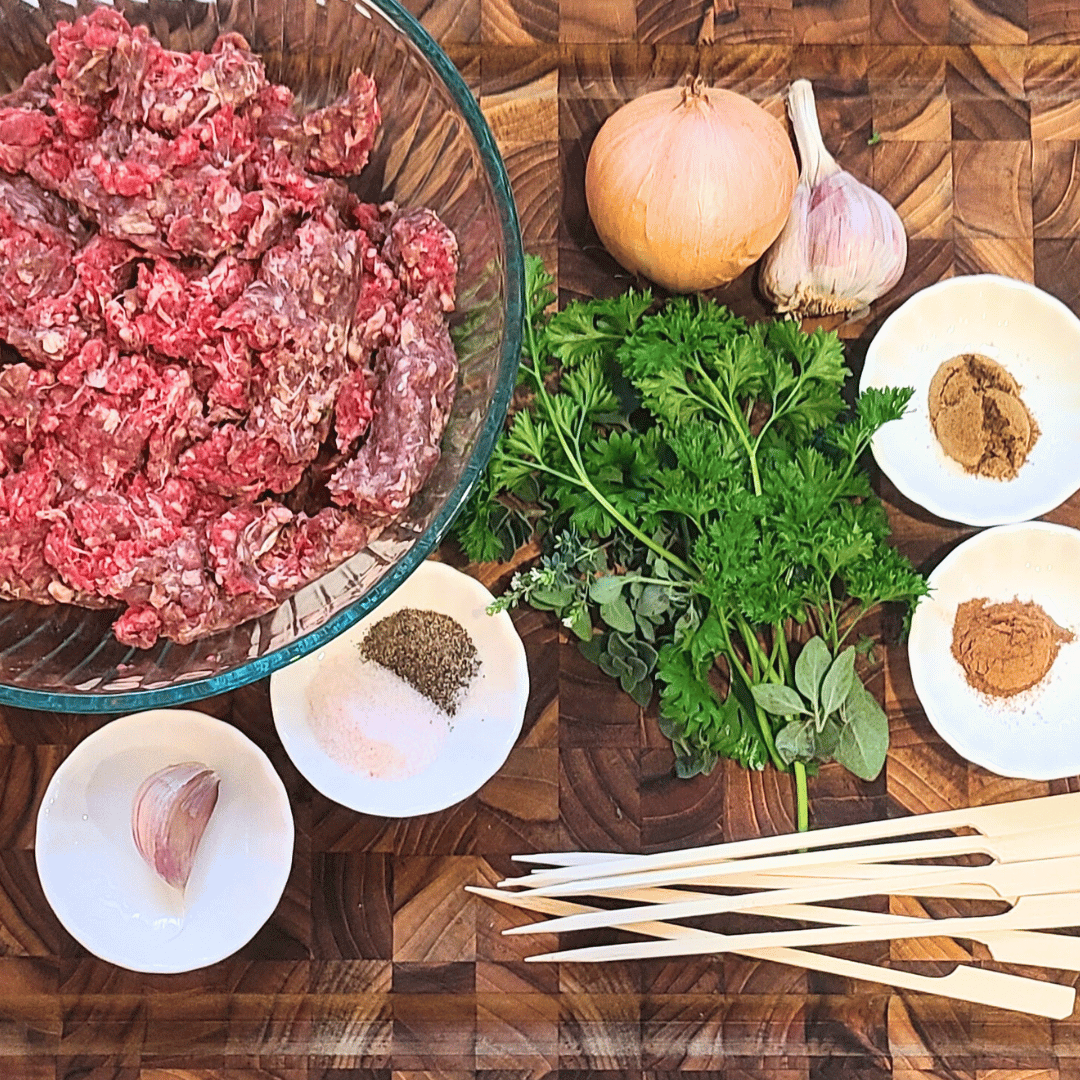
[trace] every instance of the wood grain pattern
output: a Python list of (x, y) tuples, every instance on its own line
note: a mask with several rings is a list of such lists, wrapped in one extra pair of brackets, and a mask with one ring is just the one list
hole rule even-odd
[(874, 43), (898, 45), (918, 44), (923, 45), (943, 44), (949, 40), (950, 24), (950, 6), (927, 0), (915, 0), (911, 3), (904, 0), (871, 0), (871, 39)]
[(884, 141), (873, 149), (873, 185), (897, 210), (909, 239), (947, 239), (953, 236), (953, 180), (951, 147), (948, 142), (897, 141)]
[(952, 147), (956, 236), (1008, 238), (1032, 237), (1031, 170), (1032, 150), (1030, 142), (958, 142)]
[[(313, 792), (287, 759), (273, 732), (265, 683), (202, 702), (197, 707), (237, 725), (267, 751), (290, 793), (297, 822), (296, 857), (283, 902), (266, 927), (239, 954), (203, 971), (173, 977), (134, 975), (91, 957), (61, 929), (45, 902), (33, 863), (34, 819), (47, 781), (70, 749), (107, 720), (0, 708), (0, 1080), (555, 1080), (1030, 1080), (1080, 1080), (1080, 1018), (1045, 1022), (733, 956), (597, 966), (527, 964), (524, 957), (558, 945), (551, 936), (505, 937), (501, 931), (535, 917), (465, 894), (464, 883), (491, 884), (520, 870), (513, 853), (564, 848), (653, 851), (791, 830), (795, 808), (788, 778), (720, 763), (711, 775), (678, 781), (653, 707), (642, 711), (584, 659), (552, 618), (522, 609), (513, 616), (526, 648), (533, 687), (521, 738), (500, 773), (474, 795), (443, 813), (398, 822), (355, 814)], [(855, 364), (881, 321), (913, 292), (952, 275), (991, 272), (1033, 281), (1080, 310), (1080, 7), (1071, 0), (409, 0), (409, 7), (441, 42), (479, 100), (507, 164), (527, 244), (556, 272), (561, 300), (616, 293), (636, 281), (605, 254), (589, 221), (582, 188), (588, 148), (606, 117), (630, 98), (694, 75), (749, 96), (782, 117), (782, 92), (793, 77), (815, 81), (826, 142), (845, 167), (880, 190), (898, 208), (911, 240), (904, 279), (862, 322), (844, 328)], [(1080, 778), (1038, 784), (995, 777), (964, 762), (936, 735), (916, 699), (903, 645), (884, 648), (873, 685), (885, 699), (893, 741), (883, 777), (868, 785), (831, 766), (810, 782), (815, 823), (821, 826), (1076, 790)], [(899, 546), (928, 570), (972, 530), (940, 521), (906, 500), (880, 476), (876, 481)], [(849, 955), (935, 975), (962, 957), (992, 965), (983, 946), (930, 940), (866, 944)], [(749, 272), (715, 294), (750, 319), (768, 314)], [(509, 565), (469, 568), (497, 592), (537, 552), (532, 548)], [(1080, 527), (1080, 495), (1046, 517)], [(950, 908), (893, 899), (890, 910), (913, 915)]]

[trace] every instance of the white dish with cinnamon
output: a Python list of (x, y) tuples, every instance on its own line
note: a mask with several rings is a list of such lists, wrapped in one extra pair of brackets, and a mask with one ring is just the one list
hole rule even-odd
[[(938, 734), (964, 758), (1000, 775), (1035, 780), (1055, 779), (1080, 774), (1080, 726), (1076, 704), (1080, 701), (1080, 531), (1043, 521), (996, 527), (979, 532), (955, 548), (929, 576), (930, 594), (919, 602), (912, 619), (908, 650), (913, 686), (927, 715)], [(996, 626), (985, 615), (997, 612)]]
[[(292, 864), (294, 828), (287, 792), (266, 755), (234, 726), (197, 711), (161, 709), (126, 716), (110, 722), (83, 740), (59, 766), (46, 791), (37, 819), (36, 862), (46, 898), (69, 933), (95, 956), (134, 971), (165, 973), (193, 970), (222, 960), (247, 943), (273, 914), (285, 887)], [(133, 803), (142, 784), (160, 770), (186, 762), (199, 762), (218, 775), (217, 799), (198, 844), (184, 889), (167, 884), (141, 856), (132, 832)]]
[[(494, 597), (481, 583), (445, 564), (427, 560), (380, 606), (339, 637), (272, 675), (271, 698), (275, 725), (288, 755), (307, 780), (328, 798), (359, 812), (394, 818), (431, 813), (451, 806), (477, 791), (503, 764), (520, 734), (530, 687), (524, 648), (508, 613), (487, 614)], [(435, 636), (431, 656), (415, 652), (398, 674), (367, 656), (374, 633), (408, 617), (410, 637)], [(460, 692), (450, 694), (431, 677), (451, 668), (458, 669)], [(445, 644), (449, 638), (462, 638), (468, 659)]]
[[(1080, 487), (1080, 321), (1064, 303), (1027, 282), (990, 274), (951, 278), (919, 291), (888, 317), (869, 345), (859, 387), (912, 386), (915, 392), (903, 419), (882, 426), (871, 447), (879, 466), (903, 495), (943, 519), (981, 526), (1032, 520), (1061, 504)], [(1033, 423), (1027, 445), (1011, 478), (990, 475), (969, 456), (977, 433), (964, 431), (979, 411), (973, 398), (932, 418), (933, 380), (943, 365), (963, 357), (977, 357), (1005, 371), (1015, 387), (1014, 394), (987, 393), (1010, 407), (1024, 427), (1023, 409)], [(995, 404), (988, 408), (987, 430), (1005, 425), (1007, 441), (1012, 442), (1017, 428), (1001, 419)], [(950, 420), (953, 436), (968, 434), (967, 447), (946, 449)]]

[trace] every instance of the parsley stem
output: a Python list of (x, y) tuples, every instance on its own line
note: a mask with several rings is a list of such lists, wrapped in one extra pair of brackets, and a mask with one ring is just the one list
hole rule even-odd
[(747, 622), (742, 614), (738, 612), (736, 616), (739, 630), (751, 659), (755, 681), (765, 681), (766, 676), (771, 681), (776, 681), (775, 674), (769, 658), (765, 653), (755, 632)]
[(542, 472), (569, 483), (577, 483), (576, 477), (575, 477), (550, 467), (539, 462), (525, 459), (516, 456), (506, 455), (504, 459), (507, 462), (518, 464), (526, 466), (531, 470)]
[(809, 816), (807, 778), (805, 764), (797, 760), (794, 764), (794, 770), (796, 789), (796, 799), (797, 829), (801, 833), (809, 830)]
[(647, 585), (659, 585), (673, 591), (681, 589), (689, 591), (694, 587), (692, 583), (669, 579), (651, 577), (628, 573), (621, 576), (625, 584), (637, 583)]
[(762, 708), (755, 703), (754, 707), (755, 715), (769, 754), (774, 766), (778, 771), (785, 772), (787, 768), (776, 748), (771, 722)]
[[(711, 388), (715, 397), (712, 407), (714, 411), (722, 412), (733, 426), (746, 452), (750, 465), (755, 495), (761, 495), (762, 488), (756, 455), (756, 444), (751, 443), (748, 433), (748, 422), (707, 373), (695, 356), (693, 360), (694, 370), (700, 381)], [(689, 397), (703, 400), (697, 395), (689, 393)]]
[(756, 455), (756, 447), (750, 441), (742, 423), (738, 423), (742, 416), (733, 409), (727, 401), (723, 399), (722, 403), (731, 421), (735, 427), (739, 438), (745, 449), (750, 465), (755, 495), (762, 495), (762, 485)]
[[(752, 699), (750, 688), (752, 684), (733, 646), (728, 626), (728, 620), (725, 613), (717, 612), (732, 680), (738, 675), (748, 696)], [(789, 771), (776, 749), (771, 722), (765, 712), (755, 701), (753, 706), (756, 719), (772, 763), (781, 772)], [(742, 625), (740, 629), (755, 672), (754, 681), (759, 681), (756, 662), (746, 635), (750, 631), (744, 620), (738, 617)]]
[(602, 508), (617, 522), (648, 548), (690, 577), (698, 576), (691, 566), (659, 544), (637, 527), (611, 504), (593, 484), (578, 455), (571, 449), (557, 411), (552, 404), (551, 397), (542, 379), (538, 378), (535, 372), (530, 371), (536, 385), (538, 397), (542, 403), (567, 461), (575, 473), (575, 477), (565, 477), (585, 489)]
[(774, 632), (773, 643), (769, 655), (769, 662), (770, 666), (774, 667), (780, 653), (780, 644), (782, 637), (780, 633)]
[(881, 605), (882, 601), (878, 601), (865, 607), (860, 604), (857, 610), (845, 630), (841, 634), (839, 628), (839, 619), (838, 617), (837, 642), (837, 651), (850, 635), (865, 615)]
[(872, 432), (860, 438), (857, 444), (849, 453), (846, 467), (839, 481), (834, 487), (830, 503), (835, 503), (841, 495), (849, 480), (860, 458), (869, 446), (872, 439)]
[(775, 632), (779, 645), (780, 651), (781, 673), (784, 681), (790, 683), (792, 674), (792, 669), (789, 650), (783, 622), (778, 621), (775, 625)]
[(827, 602), (828, 610), (828, 619), (825, 618), (826, 611), (822, 608), (822, 623), (828, 634), (832, 651), (834, 656), (839, 649), (839, 635), (838, 614), (832, 593), (831, 582), (829, 582), (823, 591)]
[(789, 409), (793, 400), (801, 389), (802, 380), (789, 392), (782, 405), (778, 403), (778, 398), (774, 396), (771, 403), (769, 414), (758, 433), (753, 446), (753, 451), (755, 458), (766, 433), (777, 418), (783, 416)]
[(694, 578), (698, 576), (693, 567), (655, 541), (632, 523), (614, 507), (594, 486), (582, 469), (581, 480), (583, 485), (608, 514), (651, 550), (688, 576)]

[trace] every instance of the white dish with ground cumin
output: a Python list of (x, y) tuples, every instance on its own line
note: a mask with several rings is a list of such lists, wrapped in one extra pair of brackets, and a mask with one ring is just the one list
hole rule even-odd
[(915, 392), (903, 419), (883, 426), (871, 447), (879, 466), (902, 494), (943, 519), (981, 526), (1032, 520), (1061, 504), (1080, 487), (1080, 320), (1058, 299), (1027, 283), (994, 274), (949, 278), (915, 294), (886, 320), (868, 348), (860, 387), (911, 386)]
[(357, 811), (393, 819), (437, 812), (473, 794), (501, 768), (521, 731), (529, 690), (527, 657), (508, 613), (486, 614), (494, 596), (479, 582), (445, 564), (427, 560), (383, 603), (339, 637), (273, 674), (270, 688), (274, 722), (287, 754), (307, 780), (328, 798)]
[(1036, 780), (1054, 779), (1080, 774), (1080, 531), (1043, 521), (1000, 526), (975, 534), (952, 551), (929, 576), (930, 595), (920, 601), (913, 616), (908, 651), (914, 688), (933, 727), (961, 756), (999, 775)]

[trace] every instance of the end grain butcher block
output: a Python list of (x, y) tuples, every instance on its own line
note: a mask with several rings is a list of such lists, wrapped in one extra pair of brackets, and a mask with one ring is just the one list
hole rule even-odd
[[(178, 976), (131, 975), (90, 956), (63, 931), (44, 900), (34, 869), (33, 824), (46, 783), (69, 749), (104, 720), (4, 709), (0, 721), (0, 1077), (22, 1080), (417, 1080), (421, 1077), (729, 1077), (792, 1080), (953, 1077), (963, 1080), (1071, 1080), (1080, 1070), (1080, 1021), (1036, 1018), (740, 956), (684, 957), (606, 964), (525, 964), (524, 956), (601, 939), (503, 936), (503, 930), (536, 917), (464, 891), (522, 872), (511, 853), (573, 850), (645, 853), (792, 830), (792, 793), (787, 778), (720, 764), (710, 776), (678, 781), (653, 708), (643, 711), (584, 659), (553, 618), (522, 608), (513, 615), (527, 650), (533, 689), (522, 736), (500, 773), (467, 801), (430, 817), (393, 821), (356, 814), (322, 798), (295, 772), (274, 735), (265, 681), (195, 706), (234, 723), (267, 752), (286, 783), (296, 819), (296, 854), (284, 898), (268, 925), (239, 954), (208, 969)], [(561, 300), (614, 293), (633, 283), (603, 252), (588, 221), (583, 186), (587, 150), (603, 119), (629, 98), (693, 74), (756, 99), (780, 116), (782, 91), (795, 76), (813, 80), (826, 144), (844, 166), (897, 207), (910, 239), (903, 281), (862, 322), (846, 329), (854, 369), (882, 319), (914, 291), (948, 276), (989, 271), (1035, 282), (1080, 313), (1080, 106), (1080, 15), (1064, 0), (407, 0), (475, 91), (505, 156), (527, 244), (556, 273)], [(965, 763), (936, 736), (915, 698), (902, 645), (881, 650), (871, 688), (885, 699), (893, 738), (885, 771), (869, 785), (832, 766), (810, 781), (814, 824), (827, 826), (1075, 790), (1077, 780), (1037, 783), (1004, 780)], [(994, 968), (985, 945), (932, 939), (846, 946), (847, 958), (938, 976), (959, 960)], [(924, 570), (973, 530), (944, 523), (906, 502), (879, 478), (896, 542)], [(767, 314), (748, 274), (717, 294), (748, 318)], [(897, 899), (880, 905), (895, 915), (954, 914), (957, 901)], [(509, 579), (511, 566), (472, 568), (497, 593)], [(1075, 496), (1049, 519), (1080, 527), (1080, 501)]]

